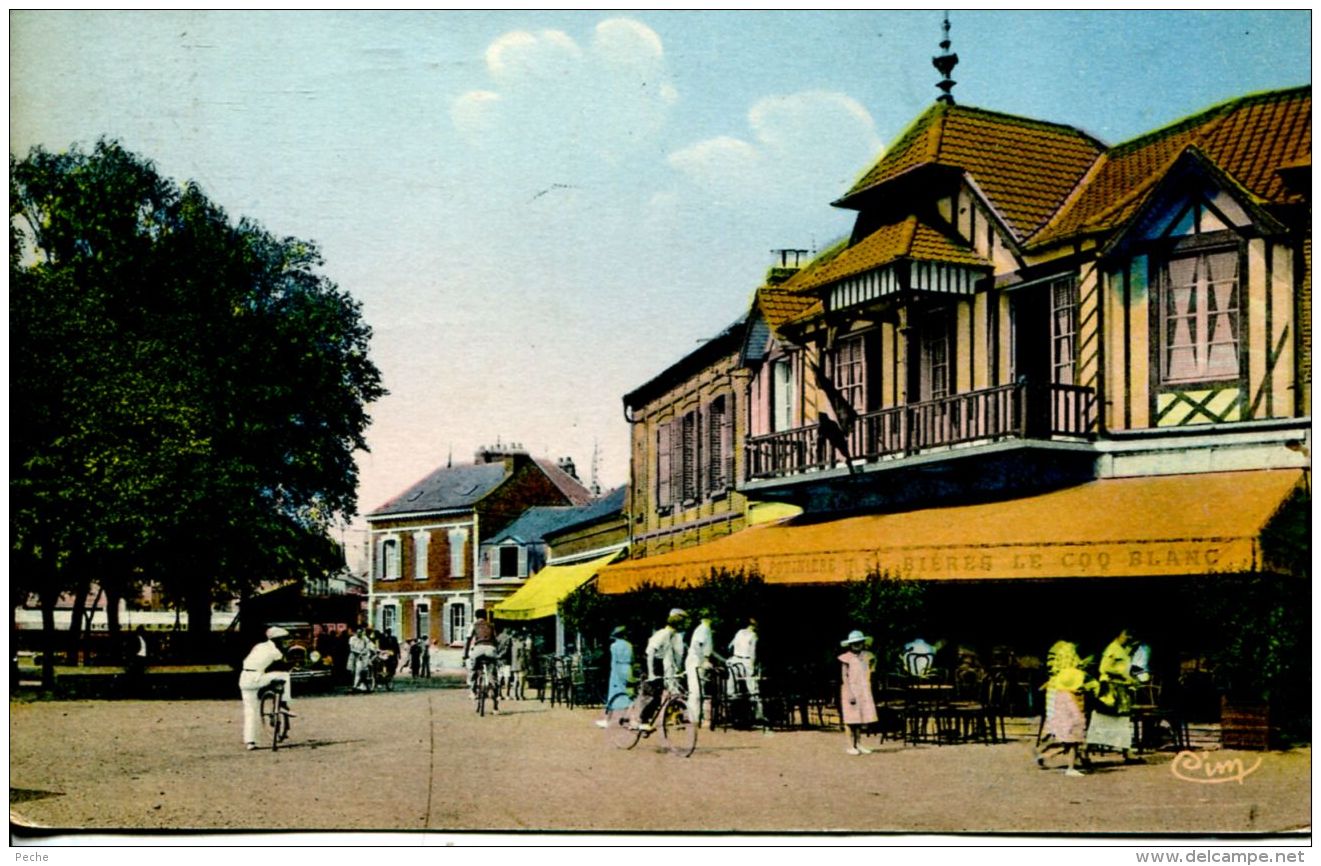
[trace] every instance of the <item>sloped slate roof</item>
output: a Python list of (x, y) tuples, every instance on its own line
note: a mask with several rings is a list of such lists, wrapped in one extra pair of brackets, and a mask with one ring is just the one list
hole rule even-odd
[(921, 166), (938, 165), (964, 170), (1019, 238), (1026, 238), (1048, 220), (1104, 150), (1104, 145), (1077, 128), (963, 106), (938, 103), (919, 117), (836, 205), (855, 208), (859, 197)]
[(1288, 189), (1277, 170), (1310, 160), (1311, 132), (1310, 86), (1247, 96), (1218, 105), (1191, 117), (1110, 149), (1095, 165), (1077, 191), (1054, 218), (1029, 241), (1034, 246), (1061, 241), (1077, 235), (1107, 231), (1130, 219), (1177, 158), (1188, 148), (1197, 148), (1216, 166), (1260, 201), (1278, 204), (1301, 202), (1301, 195)]
[(567, 520), (571, 519), (574, 513), (587, 506), (536, 506), (528, 509), (511, 524), (485, 543), (496, 544), (509, 540), (514, 540), (526, 544), (543, 542), (545, 534), (558, 528)]
[[(500, 486), (509, 476), (504, 459), (493, 462), (442, 467), (368, 514), (368, 518), (411, 513), (469, 508)], [(550, 461), (537, 458), (530, 458), (572, 505), (583, 505), (593, 501), (592, 495), (581, 483)]]
[(627, 496), (628, 486), (622, 485), (602, 495), (602, 496), (591, 504), (567, 509), (565, 520), (557, 525), (554, 529), (546, 531), (545, 535), (549, 536), (610, 517), (622, 514)]
[(947, 263), (961, 266), (991, 268), (991, 263), (979, 255), (960, 239), (954, 238), (926, 224), (915, 216), (911, 215), (900, 222), (883, 226), (868, 236), (794, 282), (793, 288), (798, 291), (807, 291), (890, 264), (902, 259)]
[(450, 466), (439, 468), (366, 516), (370, 517), (471, 507), (503, 482), (508, 475), (504, 462)]

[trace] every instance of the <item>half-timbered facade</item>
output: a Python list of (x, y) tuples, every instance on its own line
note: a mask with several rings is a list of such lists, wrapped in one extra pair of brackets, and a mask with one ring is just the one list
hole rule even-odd
[[(1247, 544), (1231, 568), (1212, 539), (1173, 554), (1161, 545), (1202, 532), (1192, 513), (1229, 489), (1258, 490), (1268, 517), (1310, 467), (1310, 87), (1245, 96), (1112, 148), (1072, 127), (940, 102), (920, 116), (836, 204), (858, 211), (852, 236), (760, 288), (734, 349), (718, 342), (624, 400), (634, 413), (635, 544), (632, 561), (607, 568), (600, 585), (608, 593), (651, 581), (691, 580), (713, 565), (754, 568), (782, 583), (840, 582), (879, 566), (915, 579), (1050, 577), (1152, 573), (1200, 573), (1263, 568), (1255, 525), (1236, 527)], [(802, 507), (810, 517), (774, 531), (714, 542), (705, 553), (655, 541), (706, 517), (675, 471), (676, 420), (706, 404), (718, 389), (733, 403), (734, 482), (729, 501), (781, 502)], [(1150, 494), (1169, 499), (1122, 538), (1109, 503)], [(1080, 556), (1092, 534), (1130, 545)], [(1074, 510), (1069, 531), (1048, 517), (1063, 506)], [(896, 515), (860, 530), (850, 515)], [(992, 529), (997, 508), (1018, 525)], [(940, 543), (910, 534), (925, 525)]]

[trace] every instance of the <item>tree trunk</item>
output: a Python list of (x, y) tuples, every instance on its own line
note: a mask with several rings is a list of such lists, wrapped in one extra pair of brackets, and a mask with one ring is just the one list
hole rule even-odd
[(209, 590), (199, 590), (191, 593), (187, 601), (188, 625), (188, 639), (190, 655), (194, 662), (204, 661), (211, 645), (211, 599)]
[(121, 594), (113, 581), (104, 586), (106, 602), (107, 631), (112, 646), (118, 646), (120, 634), (119, 605), (121, 598)]
[(50, 691), (54, 689), (55, 682), (54, 665), (54, 656), (57, 640), (54, 615), (56, 603), (58, 599), (58, 593), (48, 589), (41, 593), (42, 633), (42, 657), (41, 678), (43, 690)]
[(87, 595), (90, 589), (89, 581), (81, 578), (74, 588), (73, 593), (74, 600), (68, 632), (66, 650), (67, 663), (73, 665), (80, 665), (83, 629), (83, 618), (86, 607)]

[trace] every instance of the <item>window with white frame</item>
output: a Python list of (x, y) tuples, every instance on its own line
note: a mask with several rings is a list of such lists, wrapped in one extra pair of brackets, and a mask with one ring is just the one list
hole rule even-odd
[(1160, 333), (1160, 364), (1162, 381), (1172, 383), (1237, 378), (1240, 372), (1239, 349), (1239, 257), (1234, 249), (1175, 256), (1161, 266), (1159, 283), (1161, 294)]
[(449, 605), (448, 630), (447, 641), (452, 644), (460, 643), (466, 639), (467, 621), (466, 605), (461, 602), (456, 602)]
[(414, 638), (426, 640), (430, 638), (430, 608), (428, 602), (418, 602), (415, 607), (415, 629)]
[(934, 316), (925, 322), (920, 332), (920, 400), (924, 401), (941, 399), (950, 395), (950, 340), (948, 320), (941, 316)]
[(418, 531), (413, 535), (414, 555), (414, 578), (419, 581), (425, 581), (428, 577), (428, 553), (429, 533), (425, 531)]
[(520, 577), (520, 546), (515, 544), (505, 544), (498, 549), (498, 568), (497, 577)]
[(844, 397), (855, 411), (860, 414), (866, 411), (864, 338), (860, 335), (842, 340), (831, 356), (831, 376), (832, 382), (839, 394)]
[(788, 356), (772, 361), (771, 368), (772, 389), (771, 394), (771, 432), (785, 431), (793, 427), (795, 396), (795, 384), (792, 359)]
[(400, 568), (400, 560), (399, 541), (393, 537), (389, 537), (381, 540), (379, 544), (378, 560), (379, 566), (377, 575), (380, 580), (396, 580), (401, 577)]
[(450, 577), (461, 577), (466, 576), (466, 546), (468, 538), (468, 532), (466, 528), (455, 528), (448, 531), (448, 538), (450, 557)]
[(379, 628), (382, 631), (390, 630), (393, 635), (395, 633), (397, 620), (397, 606), (388, 602), (380, 607)]
[(1051, 282), (1049, 289), (1051, 302), (1052, 380), (1055, 384), (1074, 384), (1075, 378), (1077, 315), (1078, 304), (1076, 282), (1071, 276)]

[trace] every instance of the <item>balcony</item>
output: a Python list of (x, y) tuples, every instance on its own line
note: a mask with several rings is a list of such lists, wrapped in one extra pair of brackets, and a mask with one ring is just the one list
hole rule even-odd
[[(1096, 431), (1096, 395), (1092, 388), (1068, 385), (1037, 386), (1019, 383), (886, 409), (862, 415), (844, 437), (852, 463), (879, 463), (968, 444), (990, 443), (1005, 440), (1043, 440), (1057, 437), (1088, 438)], [(745, 443), (747, 482), (772, 479), (839, 466), (844, 458), (823, 434), (819, 424), (750, 438)]]

